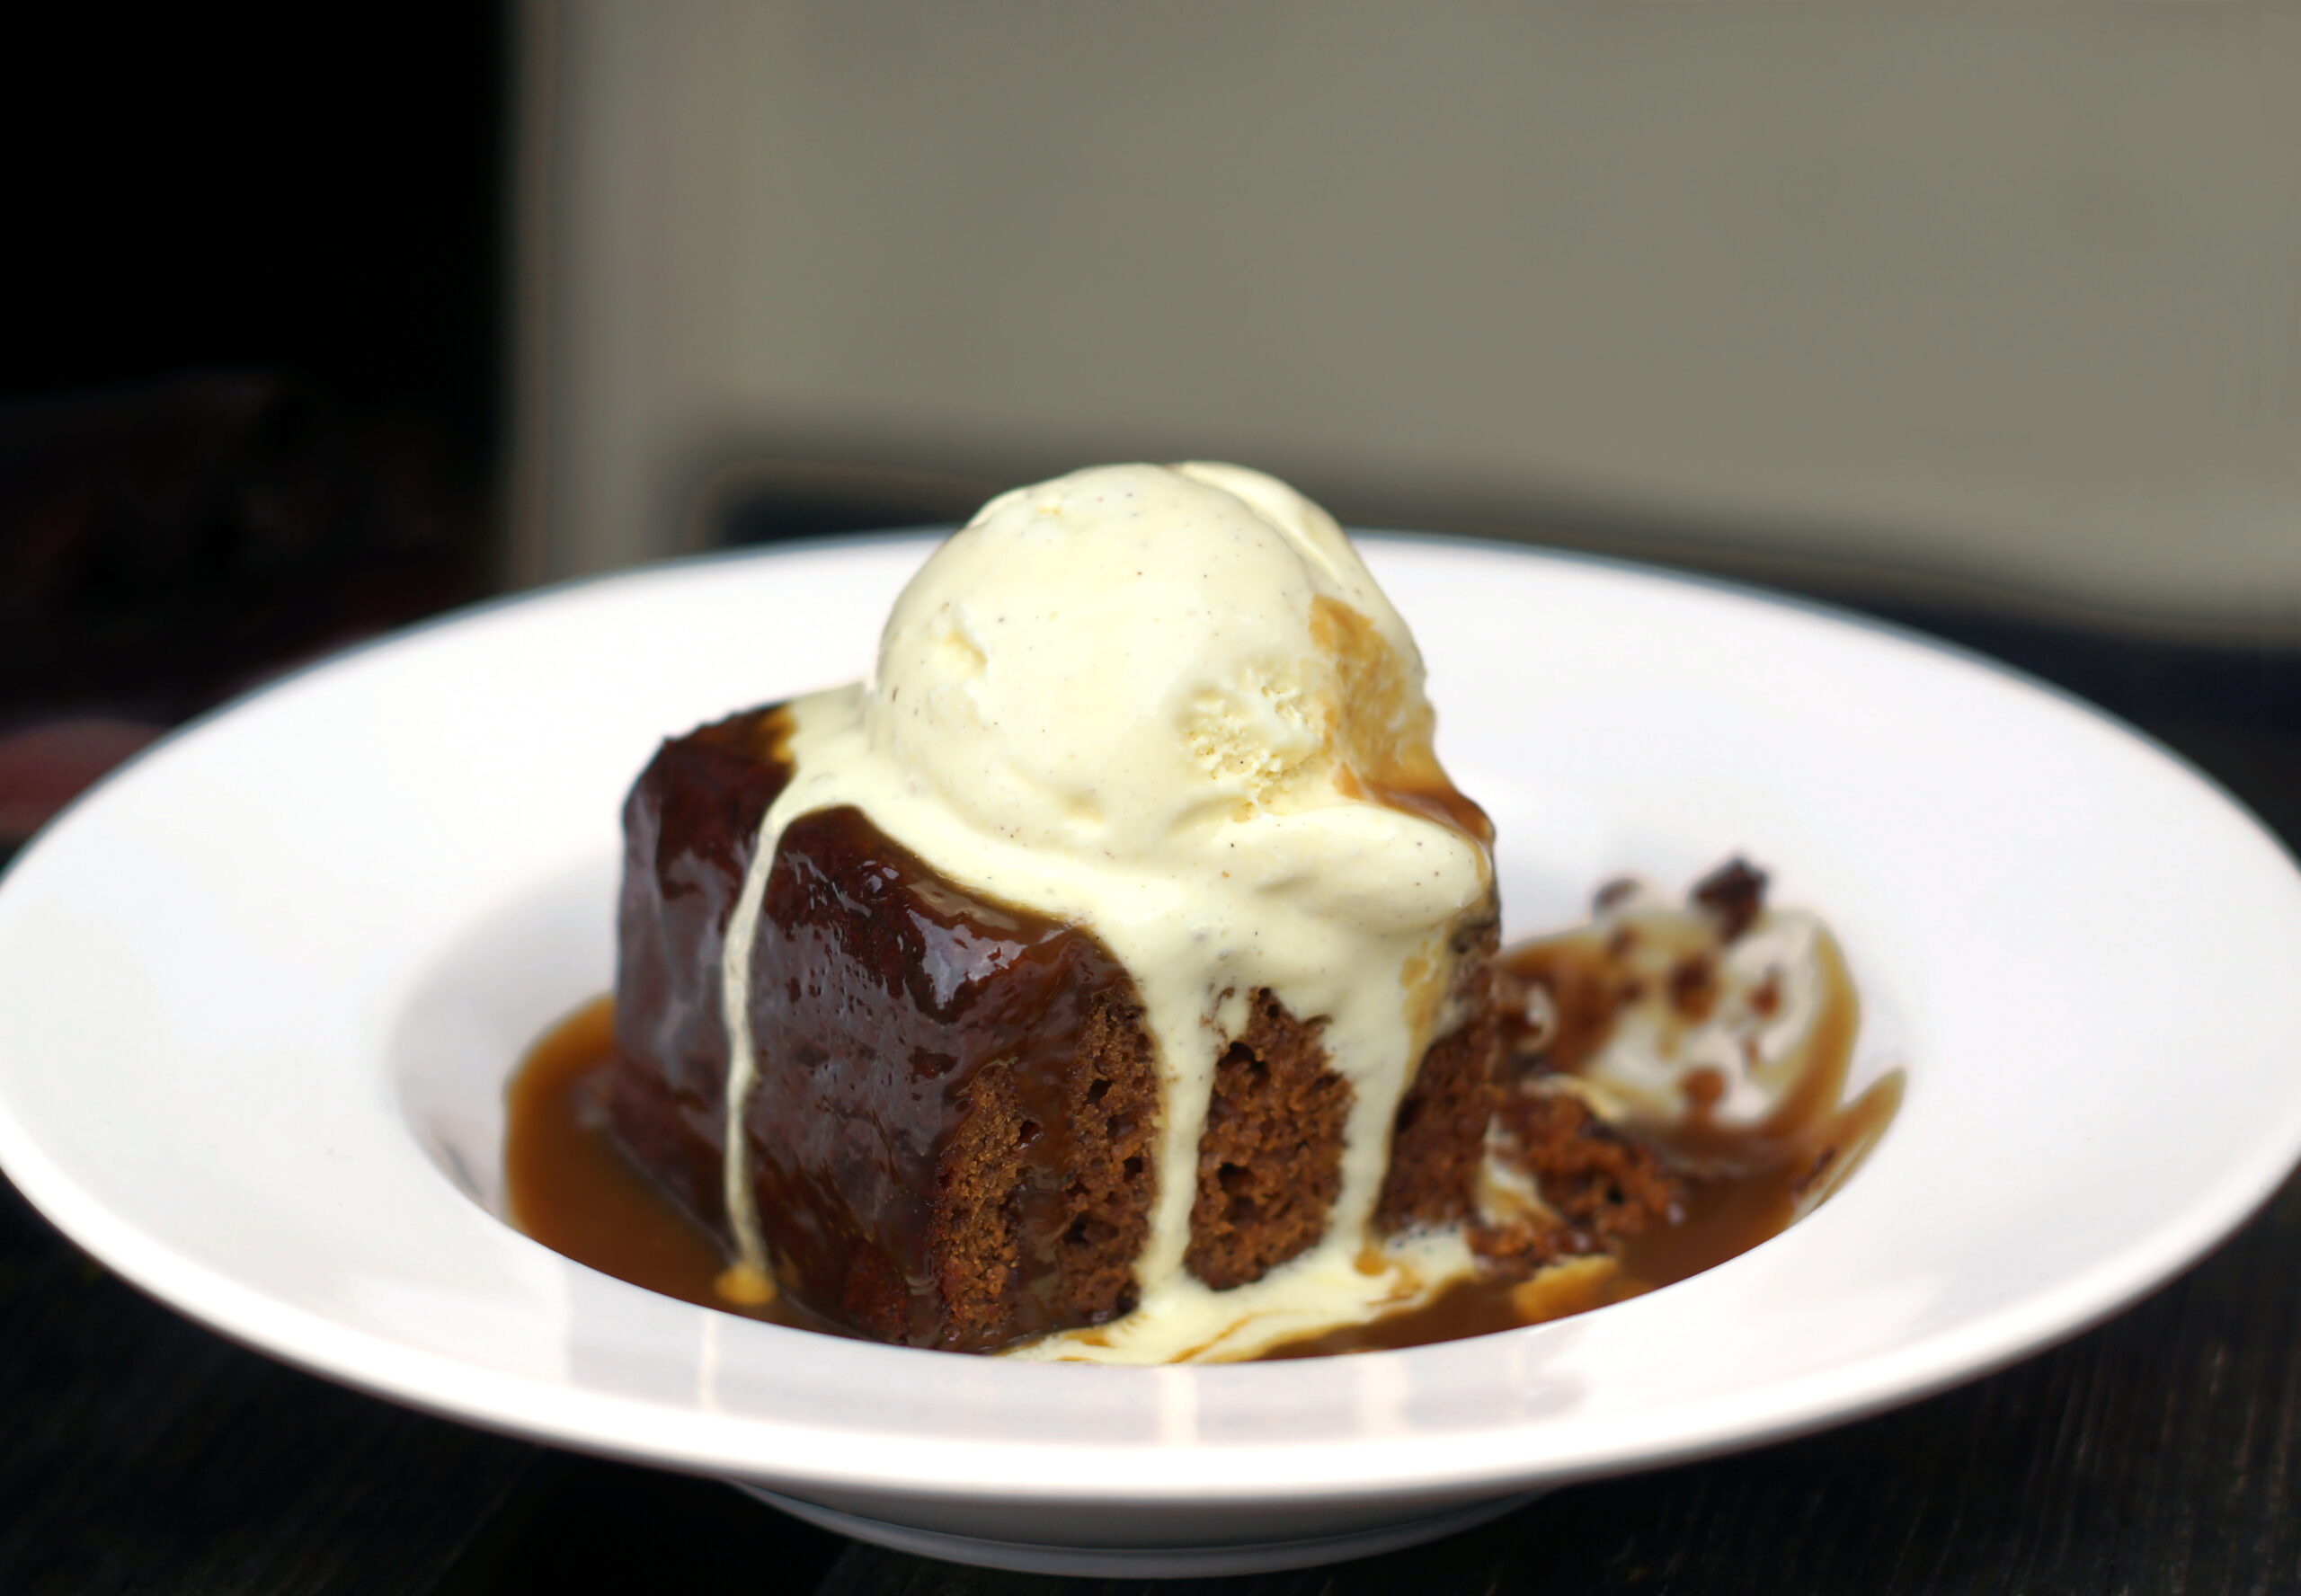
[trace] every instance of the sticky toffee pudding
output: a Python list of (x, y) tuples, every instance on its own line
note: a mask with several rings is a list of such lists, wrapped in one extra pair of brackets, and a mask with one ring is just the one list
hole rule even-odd
[(1648, 1290), (1755, 1243), (1829, 1189), (1890, 1107), (1889, 1094), (1839, 1110), (1856, 1006), (1833, 940), (1811, 914), (1767, 907), (1763, 876), (1737, 860), (1676, 904), (1628, 882), (1604, 891), (1590, 927), (1500, 954), (1492, 826), (1443, 769), (1414, 639), (1331, 518), (1279, 482), (1230, 466), (1101, 466), (1001, 496), (936, 551), (893, 606), (871, 679), (731, 715), (663, 743), (627, 796), (612, 1011), (588, 1011), (541, 1046), (514, 1087), (509, 1185), (517, 1220), (570, 1255), (692, 1299), (898, 1345), (1022, 1358), (1152, 1364), (1346, 1351), (1500, 1329)]

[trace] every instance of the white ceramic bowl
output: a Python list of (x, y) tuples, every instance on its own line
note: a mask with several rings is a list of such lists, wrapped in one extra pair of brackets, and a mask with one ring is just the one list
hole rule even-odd
[(1984, 662), (1843, 616), (1621, 566), (1444, 542), (1368, 539), (1370, 561), (1426, 648), (1449, 766), (1496, 816), (1513, 934), (1572, 920), (1595, 882), (1630, 870), (1676, 884), (1737, 848), (1774, 869), (1779, 900), (1819, 907), (1839, 928), (1867, 1004), (1854, 1081), (1907, 1067), (1900, 1119), (1849, 1186), (1808, 1221), (1721, 1268), (1638, 1300), (1542, 1327), (1404, 1352), (1262, 1366), (1136, 1370), (1013, 1364), (825, 1339), (720, 1315), (637, 1290), (549, 1254), (496, 1219), (502, 1082), (539, 1030), (609, 983), (618, 801), (659, 738), (724, 712), (860, 672), (887, 602), (929, 545), (899, 537), (685, 563), (573, 587), (453, 618), (315, 668), (164, 742), (71, 810), (0, 884), (0, 1163), (43, 1212), (123, 1276), (237, 1339), (344, 1381), (481, 1425), (750, 1483), (850, 1532), (975, 1561), (1071, 1571), (1195, 1572), (1275, 1566), (1403, 1544), (1553, 1484), (1764, 1441), (1902, 1401), (2017, 1357), (2110, 1312), (2210, 1246), (2268, 1195), (2301, 1152), (2301, 877), (2260, 826), (2179, 761), (2083, 706)]

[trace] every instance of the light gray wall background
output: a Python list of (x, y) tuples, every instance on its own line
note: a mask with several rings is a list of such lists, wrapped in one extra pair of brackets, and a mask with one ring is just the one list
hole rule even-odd
[(1420, 4), (825, 0), (529, 0), (523, 10), (515, 502), (522, 576), (603, 569), (704, 540), (715, 473), (758, 451), (1026, 469), (1212, 453), (1275, 470), (1346, 501), (1453, 507), (1461, 517), (1538, 525), (1545, 506), (1598, 507), (1750, 548), (1916, 568), (2163, 630), (2301, 632), (2301, 10), (2236, 4), (1915, 5)]

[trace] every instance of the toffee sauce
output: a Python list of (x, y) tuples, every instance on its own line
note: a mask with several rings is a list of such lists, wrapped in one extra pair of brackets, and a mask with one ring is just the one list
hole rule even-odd
[[(1684, 1199), (1666, 1222), (1651, 1224), (1621, 1244), (1616, 1255), (1574, 1259), (1519, 1282), (1467, 1280), (1421, 1308), (1281, 1346), (1265, 1359), (1302, 1358), (1423, 1345), (1525, 1326), (1622, 1301), (1701, 1272), (1773, 1237), (1836, 1190), (1891, 1121), (1901, 1098), (1902, 1075), (1893, 1071), (1848, 1104), (1843, 1096), (1859, 1009), (1849, 981), (1833, 959), (1826, 969), (1826, 993), (1804, 1067), (1771, 1116), (1749, 1127), (1721, 1124), (1696, 1100), (1679, 1123), (1637, 1130), (1682, 1180)], [(719, 1243), (613, 1148), (600, 1096), (615, 1058), (611, 999), (601, 998), (555, 1025), (523, 1060), (509, 1086), (505, 1175), (510, 1218), (524, 1233), (571, 1259), (629, 1283), (699, 1305), (818, 1333), (844, 1334), (783, 1296), (760, 1304), (736, 1302), (719, 1286), (729, 1263)], [(1504, 954), (1505, 971), (1563, 994), (1604, 987), (1603, 950), (1568, 938), (1526, 945)], [(1559, 1058), (1546, 1067), (1569, 1075), (1579, 1060)]]
[(568, 1258), (631, 1284), (695, 1304), (797, 1328), (846, 1334), (781, 1293), (763, 1302), (743, 1302), (719, 1288), (732, 1264), (720, 1240), (684, 1213), (657, 1184), (620, 1155), (610, 1137), (603, 1093), (615, 1052), (613, 1001), (603, 995), (558, 1023), (537, 1042), (508, 1086), (504, 1175), (508, 1217), (521, 1232)]
[[(1573, 1259), (1515, 1283), (1474, 1279), (1460, 1282), (1425, 1307), (1286, 1344), (1264, 1356), (1284, 1359), (1411, 1347), (1522, 1327), (1621, 1302), (1702, 1272), (1780, 1234), (1838, 1188), (1891, 1122), (1900, 1102), (1904, 1077), (1893, 1070), (1849, 1104), (1843, 1099), (1858, 1024), (1859, 999), (1834, 953), (1824, 961), (1822, 1000), (1802, 1066), (1771, 1114), (1748, 1126), (1720, 1123), (1701, 1096), (1691, 1101), (1678, 1122), (1632, 1127), (1682, 1183), (1684, 1197), (1666, 1222), (1649, 1224), (1607, 1254)], [(1500, 961), (1504, 976), (1549, 990), (1559, 1008), (1548, 1055), (1533, 1071), (1573, 1075), (1594, 1056), (1612, 1026), (1616, 972), (1603, 944), (1589, 936), (1564, 936), (1506, 949)]]

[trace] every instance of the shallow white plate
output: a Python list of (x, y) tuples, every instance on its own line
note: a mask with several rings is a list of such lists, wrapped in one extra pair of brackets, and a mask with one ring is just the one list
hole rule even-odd
[(860, 673), (885, 606), (928, 545), (904, 537), (688, 563), (571, 588), (440, 623), (308, 671), (160, 745), (59, 820), (0, 884), (0, 1164), (69, 1235), (131, 1281), (242, 1341), (343, 1380), (475, 1423), (668, 1466), (728, 1475), (904, 1545), (1035, 1568), (1210, 1571), (1344, 1556), (1473, 1519), (1481, 1504), (1577, 1478), (1755, 1443), (1901, 1401), (2008, 1361), (2105, 1315), (2199, 1255), (2263, 1201), (2301, 1152), (2301, 877), (2258, 825), (2177, 760), (2084, 708), (1994, 667), (1876, 627), (1707, 583), (1491, 547), (1374, 538), (1369, 559), (1426, 648), (1450, 767), (1496, 816), (1513, 934), (1573, 919), (1594, 882), (1631, 870), (1675, 885), (1737, 848), (1775, 870), (1779, 900), (1820, 907), (1838, 927), (1867, 1002), (1854, 1084), (1906, 1064), (1910, 1086), (1897, 1124), (1847, 1188), (1805, 1224), (1720, 1269), (1640, 1299), (1550, 1326), (1407, 1352), (1261, 1366), (1141, 1370), (1013, 1364), (817, 1338), (659, 1299), (561, 1260), (496, 1219), (502, 1081), (537, 1033), (609, 983), (618, 802), (659, 738), (732, 709)]

